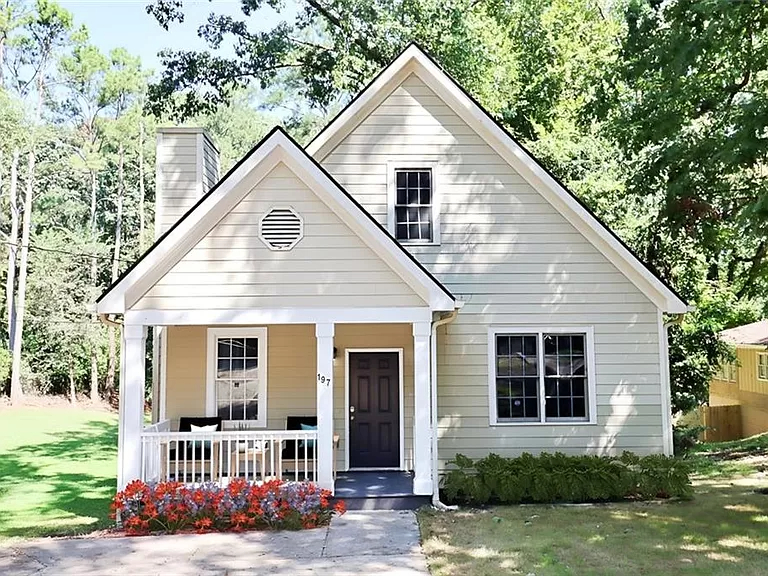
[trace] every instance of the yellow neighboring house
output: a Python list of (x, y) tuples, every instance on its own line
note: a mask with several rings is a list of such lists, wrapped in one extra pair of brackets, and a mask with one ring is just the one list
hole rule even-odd
[(768, 319), (726, 330), (720, 333), (721, 339), (735, 346), (737, 359), (734, 363), (722, 365), (711, 381), (709, 403), (711, 407), (739, 405), (741, 437), (746, 437), (763, 432), (768, 431)]

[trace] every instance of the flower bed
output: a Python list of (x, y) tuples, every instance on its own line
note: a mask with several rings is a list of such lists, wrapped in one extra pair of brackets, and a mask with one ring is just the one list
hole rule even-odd
[(155, 532), (172, 533), (191, 530), (199, 532), (220, 531), (241, 531), (255, 529), (291, 529), (312, 528), (328, 524), (334, 514), (344, 514), (345, 508), (344, 501), (330, 502), (331, 492), (320, 488), (310, 482), (286, 482), (275, 480), (261, 484), (250, 483), (241, 479), (233, 479), (225, 488), (215, 484), (204, 484), (198, 487), (192, 487), (176, 482), (145, 483), (137, 480), (132, 482), (114, 497), (112, 505), (112, 517), (118, 517), (128, 535), (141, 535)]

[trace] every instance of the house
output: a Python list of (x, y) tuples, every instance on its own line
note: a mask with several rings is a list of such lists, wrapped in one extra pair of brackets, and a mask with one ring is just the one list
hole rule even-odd
[(729, 440), (747, 437), (768, 431), (768, 319), (725, 330), (720, 333), (720, 338), (735, 347), (736, 360), (720, 367), (710, 382), (709, 409), (705, 411), (705, 423), (713, 428), (712, 435), (718, 439)]
[[(347, 470), (407, 470), (408, 487), (415, 495), (436, 495), (437, 475), (457, 452), (473, 457), (557, 450), (572, 454), (672, 453), (670, 394), (665, 314), (685, 314), (687, 305), (421, 49), (411, 44), (304, 148), (276, 127), (218, 182), (216, 150), (207, 134), (196, 129), (162, 128), (157, 138), (157, 242), (100, 297), (97, 310), (104, 320), (122, 322), (119, 458), (119, 486), (135, 478), (225, 479), (237, 474), (257, 479), (286, 473), (311, 478), (330, 490)], [(145, 428), (142, 421), (146, 331), (155, 326), (157, 376), (153, 424)], [(213, 418), (193, 425), (188, 417)]]

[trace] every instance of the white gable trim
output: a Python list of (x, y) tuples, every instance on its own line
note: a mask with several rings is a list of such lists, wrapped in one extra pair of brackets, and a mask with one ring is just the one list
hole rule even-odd
[(685, 313), (689, 308), (677, 295), (649, 270), (601, 223), (499, 126), (444, 72), (417, 46), (411, 45), (389, 66), (324, 130), (307, 147), (307, 152), (319, 161), (323, 160), (338, 144), (411, 74), (415, 74), (472, 128), (506, 161), (520, 174), (642, 292), (661, 310), (672, 313)]
[(97, 305), (98, 313), (125, 313), (167, 273), (280, 162), (284, 163), (318, 195), (341, 220), (423, 299), (432, 310), (439, 311), (454, 310), (455, 302), (443, 287), (401, 249), (362, 209), (281, 130), (275, 130), (230, 174), (197, 205), (174, 227), (122, 278), (106, 292)]

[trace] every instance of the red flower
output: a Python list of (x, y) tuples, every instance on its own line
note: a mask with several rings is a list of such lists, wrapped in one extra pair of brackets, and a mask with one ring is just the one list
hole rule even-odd
[(206, 517), (196, 520), (193, 524), (198, 533), (202, 533), (208, 530), (213, 526), (213, 522), (211, 518)]
[(342, 515), (346, 512), (346, 505), (344, 501), (342, 500), (337, 500), (334, 505), (334, 510), (337, 514)]

